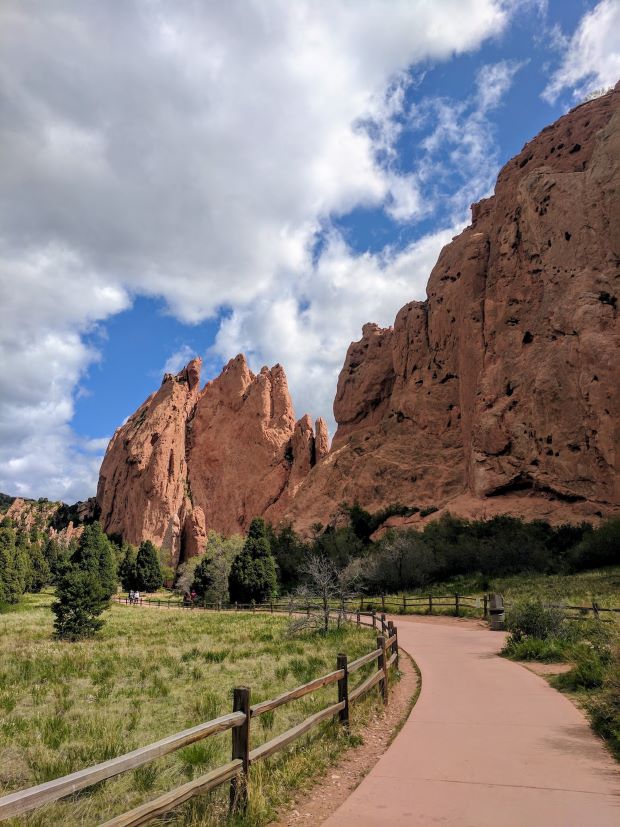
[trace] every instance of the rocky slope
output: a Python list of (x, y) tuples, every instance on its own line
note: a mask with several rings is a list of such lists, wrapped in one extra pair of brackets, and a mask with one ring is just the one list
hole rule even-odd
[(618, 397), (620, 385), (620, 357), (617, 303), (620, 267), (620, 88), (580, 106), (545, 129), (500, 171), (494, 196), (472, 206), (472, 224), (443, 249), (427, 286), (427, 300), (403, 306), (390, 329), (366, 324), (361, 340), (350, 345), (339, 379), (334, 409), (338, 427), (330, 454), (307, 475), (286, 515), (300, 529), (337, 519), (339, 502), (357, 500), (371, 511), (397, 501), (411, 506), (434, 506), (475, 518), (502, 512), (561, 521), (603, 516), (619, 510), (618, 461)]
[(71, 505), (58, 501), (50, 501), (44, 498), (36, 500), (1, 495), (6, 503), (6, 509), (1, 507), (0, 512), (1, 519), (9, 518), (16, 529), (29, 533), (33, 529), (56, 539), (63, 544), (67, 544), (81, 535), (84, 525), (96, 520), (96, 504), (94, 498)]
[(242, 354), (228, 363), (220, 376), (200, 389), (201, 360), (194, 360), (176, 376), (166, 375), (161, 386), (113, 436), (101, 467), (97, 496), (104, 530), (135, 544), (147, 538), (168, 550), (173, 565), (203, 549), (208, 528), (228, 535), (244, 531), (253, 517), (261, 515), (278, 523), (303, 479), (327, 450), (327, 432), (324, 420), (317, 420), (315, 433), (310, 419), (306, 416), (296, 422), (284, 371), (280, 365), (252, 374)]

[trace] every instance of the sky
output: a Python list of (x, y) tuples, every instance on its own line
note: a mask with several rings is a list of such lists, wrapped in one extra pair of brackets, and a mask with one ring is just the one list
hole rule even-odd
[(204, 357), (203, 381), (215, 377), (230, 358), (244, 351), (254, 371), (277, 362), (285, 366), (297, 415), (325, 416), (333, 429), (332, 401), (346, 349), (368, 320), (387, 327), (404, 302), (425, 298), (425, 286), (440, 249), (469, 222), (471, 203), (491, 194), (498, 169), (539, 131), (587, 96), (614, 85), (620, 77), (620, 0), (208, 0), (179, 3), (154, 1), (2, 0), (0, 7), (0, 492), (72, 502), (94, 495), (101, 458), (114, 431), (160, 383), (164, 371), (179, 371), (195, 354)]

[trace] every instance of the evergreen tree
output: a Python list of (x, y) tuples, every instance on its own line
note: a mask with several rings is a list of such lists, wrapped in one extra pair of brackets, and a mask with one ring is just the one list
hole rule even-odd
[(247, 538), (241, 552), (235, 559), (232, 566), (229, 579), (230, 600), (245, 603), (253, 601), (262, 602), (275, 596), (277, 592), (277, 582), (276, 565), (271, 550), (265, 523), (262, 518), (254, 518), (250, 526)]
[(137, 588), (137, 575), (136, 562), (137, 552), (134, 546), (127, 543), (122, 545), (124, 553), (119, 568), (119, 576), (122, 586), (125, 591), (130, 591)]
[(116, 590), (117, 580), (115, 561), (111, 544), (98, 522), (85, 528), (76, 548), (58, 576), (57, 599), (52, 606), (52, 610), (55, 615), (55, 631), (59, 638), (75, 640), (91, 636), (102, 627), (103, 621), (99, 616), (109, 605), (110, 598)]
[(25, 550), (28, 557), (28, 571), (27, 576), (26, 591), (33, 593), (38, 593), (45, 586), (51, 582), (51, 573), (39, 542), (31, 542)]
[(142, 542), (138, 550), (136, 561), (136, 588), (141, 591), (154, 592), (162, 586), (163, 582), (163, 578), (159, 556), (157, 549), (151, 541), (147, 540)]
[(6, 527), (0, 528), (0, 603), (17, 603), (23, 592), (23, 584), (20, 578), (15, 558), (16, 552), (15, 532), (12, 527)]
[(204, 599), (209, 590), (214, 586), (214, 561), (205, 554), (198, 564), (194, 572), (194, 577), (191, 588), (200, 598)]
[(58, 573), (59, 561), (62, 556), (62, 553), (58, 541), (53, 537), (48, 537), (43, 546), (43, 554), (50, 572), (50, 582), (55, 582), (55, 579)]

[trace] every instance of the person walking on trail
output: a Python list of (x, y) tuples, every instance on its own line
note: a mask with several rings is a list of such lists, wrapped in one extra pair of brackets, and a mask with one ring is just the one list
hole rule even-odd
[(138, 590), (137, 589), (134, 593), (134, 601), (136, 605), (139, 605), (140, 601), (140, 594)]
[(134, 599), (134, 592), (135, 591), (131, 590), (129, 592), (129, 604), (132, 605), (133, 605)]

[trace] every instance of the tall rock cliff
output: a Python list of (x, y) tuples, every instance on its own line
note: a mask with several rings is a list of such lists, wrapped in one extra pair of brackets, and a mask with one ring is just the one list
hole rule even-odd
[(254, 516), (263, 516), (277, 524), (309, 470), (327, 451), (326, 423), (317, 419), (315, 435), (309, 416), (296, 422), (285, 374), (280, 364), (254, 375), (241, 354), (227, 364), (220, 376), (200, 389), (201, 360), (195, 359), (175, 377), (167, 373), (160, 388), (114, 434), (101, 467), (97, 496), (104, 530), (135, 544), (147, 538), (168, 550), (173, 564), (202, 551), (208, 528), (228, 535), (245, 530)]
[(395, 502), (413, 506), (435, 506), (468, 516), (485, 516), (502, 512), (557, 521), (607, 515), (619, 510), (618, 462), (620, 365), (618, 306), (620, 263), (620, 88), (579, 107), (545, 129), (500, 171), (494, 196), (472, 206), (472, 224), (443, 249), (427, 286), (427, 300), (403, 306), (390, 329), (365, 324), (362, 339), (350, 345), (339, 379), (334, 409), (338, 426), (331, 452), (307, 476), (286, 516), (300, 528), (337, 519), (338, 503), (357, 500), (371, 511)]

